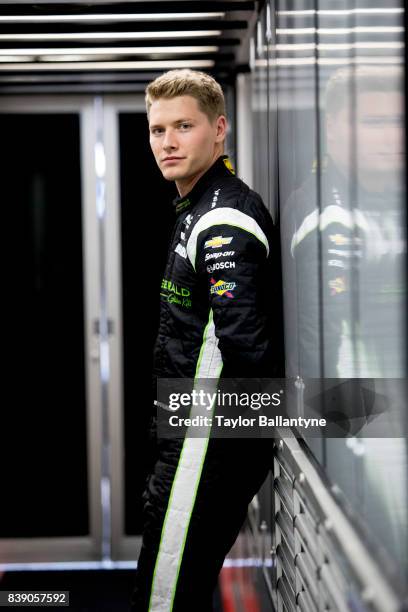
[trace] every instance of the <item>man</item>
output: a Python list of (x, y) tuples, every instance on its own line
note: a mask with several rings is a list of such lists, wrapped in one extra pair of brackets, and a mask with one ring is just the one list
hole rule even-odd
[[(272, 221), (259, 196), (237, 178), (228, 159), (223, 153), (227, 126), (223, 93), (218, 83), (209, 75), (189, 70), (173, 70), (159, 77), (146, 88), (146, 99), (151, 147), (157, 163), (165, 179), (175, 181), (179, 194), (174, 203), (177, 217), (161, 289), (161, 308), (159, 332), (155, 348), (154, 378), (216, 379), (223, 377), (265, 376), (270, 373), (273, 353), (269, 317), (271, 294), (275, 290), (270, 275)], [(206, 612), (212, 611), (212, 594), (225, 557), (234, 542), (245, 519), (248, 505), (266, 477), (272, 461), (270, 444), (265, 440), (213, 439), (208, 438), (158, 439), (156, 461), (145, 492), (143, 545), (138, 563), (137, 581), (132, 603), (134, 610), (161, 612), (192, 610)]]

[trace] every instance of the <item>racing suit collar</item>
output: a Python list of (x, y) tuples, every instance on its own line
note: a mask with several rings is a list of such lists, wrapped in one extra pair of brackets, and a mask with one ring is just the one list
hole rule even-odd
[(221, 155), (207, 171), (197, 182), (189, 193), (184, 196), (178, 196), (173, 200), (173, 204), (176, 214), (178, 214), (191, 207), (194, 203), (198, 201), (211, 184), (215, 180), (219, 177), (232, 176), (236, 174), (227, 155)]

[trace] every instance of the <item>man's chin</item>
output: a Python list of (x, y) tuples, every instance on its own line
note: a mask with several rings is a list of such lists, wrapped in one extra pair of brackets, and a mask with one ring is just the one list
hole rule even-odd
[(173, 181), (180, 180), (184, 178), (184, 173), (178, 172), (176, 170), (168, 169), (164, 168), (162, 171), (162, 174), (165, 179), (169, 181)]

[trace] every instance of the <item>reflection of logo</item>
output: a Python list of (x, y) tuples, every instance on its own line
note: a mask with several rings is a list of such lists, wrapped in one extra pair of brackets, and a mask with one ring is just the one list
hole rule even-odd
[(204, 248), (218, 248), (224, 245), (230, 244), (233, 238), (229, 237), (217, 236), (218, 237), (213, 237), (212, 239), (205, 242)]
[(235, 171), (228, 157), (223, 159), (224, 164), (228, 170), (229, 170), (231, 174), (235, 175)]
[(230, 269), (235, 268), (235, 262), (227, 261), (226, 262), (222, 261), (221, 262), (217, 262), (213, 264), (208, 265), (207, 267), (207, 271), (211, 273), (212, 272), (219, 269)]
[(350, 243), (350, 238), (347, 237), (341, 234), (335, 234), (333, 235), (329, 235), (329, 239), (335, 244), (338, 246), (342, 246)]
[(343, 277), (337, 277), (336, 279), (329, 281), (329, 286), (331, 290), (331, 295), (335, 295), (344, 292), (346, 289), (345, 278)]
[(233, 298), (234, 297), (231, 291), (235, 289), (237, 283), (233, 282), (226, 282), (222, 280), (216, 281), (212, 278), (210, 280), (213, 286), (211, 287), (210, 292), (212, 294), (216, 294), (220, 296), (225, 296), (229, 298)]
[(346, 264), (344, 261), (335, 259), (332, 259), (328, 261), (328, 266), (331, 267), (338, 267), (344, 269), (346, 268)]

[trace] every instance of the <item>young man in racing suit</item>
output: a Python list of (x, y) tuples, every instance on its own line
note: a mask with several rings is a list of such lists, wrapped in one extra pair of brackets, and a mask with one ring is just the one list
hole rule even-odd
[[(176, 221), (161, 289), (161, 309), (159, 330), (155, 348), (154, 374), (156, 378), (216, 379), (223, 377), (258, 377), (270, 375), (274, 350), (270, 322), (271, 303), (279, 293), (271, 276), (272, 250), (276, 248), (272, 238), (273, 224), (261, 198), (237, 178), (227, 156), (223, 155), (226, 123), (223, 93), (219, 84), (206, 74), (189, 70), (165, 73), (148, 86), (146, 95), (151, 147), (158, 166), (167, 180), (174, 180), (180, 195), (174, 202)], [(213, 591), (225, 557), (234, 542), (245, 519), (248, 505), (264, 481), (272, 463), (272, 440), (216, 439), (209, 438), (157, 439), (155, 463), (144, 496), (144, 533), (132, 603), (132, 610), (158, 612), (211, 611)]]

